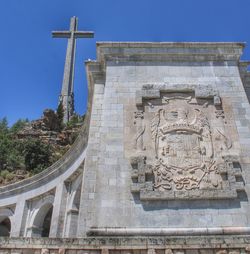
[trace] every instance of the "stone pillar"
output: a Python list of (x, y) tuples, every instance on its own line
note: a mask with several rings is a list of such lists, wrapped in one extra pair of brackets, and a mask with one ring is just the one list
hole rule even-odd
[(50, 231), (50, 237), (60, 237), (63, 235), (64, 225), (65, 212), (67, 200), (67, 191), (64, 181), (57, 186), (55, 196), (52, 215)]
[(86, 235), (86, 229), (92, 224), (93, 215), (95, 211), (94, 202), (96, 183), (96, 172), (98, 163), (96, 154), (97, 148), (101, 146), (101, 136), (100, 138), (102, 112), (103, 102), (104, 84), (100, 82), (95, 84), (94, 89), (95, 93), (93, 96), (93, 102), (91, 111), (91, 115), (89, 135), (87, 152), (86, 159), (84, 164), (84, 168), (83, 179), (81, 190), (81, 198), (79, 212), (78, 220), (77, 237), (82, 237)]
[(76, 236), (77, 228), (78, 219), (79, 211), (78, 209), (70, 209), (72, 210), (68, 210), (66, 215), (66, 219), (64, 223), (65, 227), (64, 229), (64, 233), (63, 237), (71, 237), (71, 238)]
[(16, 205), (15, 212), (15, 213), (11, 222), (12, 223), (11, 228), (10, 237), (17, 237), (22, 236), (22, 223), (24, 218), (26, 218), (26, 216), (24, 216), (25, 207), (26, 203), (25, 199), (21, 199), (19, 200), (18, 201)]

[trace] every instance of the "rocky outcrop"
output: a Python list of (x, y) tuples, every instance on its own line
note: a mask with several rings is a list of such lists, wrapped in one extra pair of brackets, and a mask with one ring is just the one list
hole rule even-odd
[(49, 131), (59, 131), (60, 129), (60, 120), (59, 120), (56, 112), (51, 109), (45, 109), (43, 113), (43, 117), (40, 119), (36, 120), (32, 122), (32, 127), (35, 129)]
[(53, 146), (63, 146), (63, 147), (71, 145), (74, 141), (79, 131), (79, 129), (82, 125), (82, 123), (76, 123), (72, 125), (68, 126), (61, 127), (61, 123), (57, 116), (56, 112), (50, 109), (44, 110), (42, 118), (38, 119), (26, 124), (26, 125), (22, 130), (17, 133), (17, 139), (35, 138), (39, 138), (43, 142), (47, 144), (51, 144)]
[[(19, 150), (17, 154), (12, 151), (15, 160), (18, 160), (18, 163), (6, 164), (6, 167), (0, 171), (0, 186), (2, 186), (18, 182), (40, 172), (61, 158), (74, 142), (78, 135), (81, 127), (83, 123), (80, 118), (75, 117), (73, 120), (66, 125), (63, 125), (56, 112), (50, 109), (45, 109), (43, 115), (40, 119), (25, 123), (19, 131), (10, 133), (12, 140)], [(34, 164), (30, 164), (29, 161), (36, 161), (44, 156), (44, 152), (47, 157), (41, 163), (33, 168)], [(31, 144), (39, 147), (40, 149), (43, 145), (45, 150), (33, 148), (26, 149), (31, 146)], [(32, 153), (36, 153), (35, 159)]]

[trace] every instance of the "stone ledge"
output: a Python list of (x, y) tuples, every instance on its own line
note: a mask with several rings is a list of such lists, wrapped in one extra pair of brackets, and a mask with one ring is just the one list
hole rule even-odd
[(115, 228), (101, 227), (103, 228), (92, 227), (88, 232), (89, 237), (90, 236), (145, 236), (185, 236), (208, 235), (229, 235), (240, 234), (238, 235), (246, 234), (250, 234), (250, 227), (214, 227), (208, 228), (210, 227), (196, 228), (141, 228)]
[(78, 250), (83, 249), (96, 250), (105, 248), (112, 249), (146, 249), (150, 248), (159, 249), (163, 249), (166, 247), (173, 249), (198, 249), (202, 248), (206, 249), (213, 248), (248, 248), (250, 245), (250, 235), (232, 235), (228, 236), (222, 235), (214, 236), (179, 236), (155, 237), (151, 236), (145, 237), (99, 237), (77, 238), (6, 238), (0, 238), (0, 249), (39, 249), (43, 248), (54, 249), (59, 249), (61, 248)]
[(237, 42), (233, 43), (233, 42), (210, 43), (206, 42), (202, 43), (202, 42), (197, 43), (193, 42), (180, 42), (176, 43), (170, 42), (162, 42), (158, 43), (146, 42), (127, 42), (123, 43), (119, 42), (97, 42), (97, 54), (98, 62), (113, 61), (117, 61), (121, 62), (126, 61), (131, 61), (135, 62), (140, 61), (170, 61), (174, 62), (179, 61), (238, 61), (242, 53), (245, 43)]

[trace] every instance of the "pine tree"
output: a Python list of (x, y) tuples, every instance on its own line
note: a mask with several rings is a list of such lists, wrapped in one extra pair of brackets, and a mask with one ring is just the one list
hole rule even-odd
[(59, 123), (59, 130), (61, 131), (63, 129), (64, 125), (63, 121), (64, 115), (64, 111), (62, 102), (61, 100), (57, 108), (57, 115)]
[(44, 169), (49, 166), (51, 157), (51, 150), (49, 145), (42, 143), (39, 139), (35, 139), (31, 138), (26, 140), (25, 139), (23, 152), (26, 169), (30, 171), (30, 170), (36, 173), (38, 173)]

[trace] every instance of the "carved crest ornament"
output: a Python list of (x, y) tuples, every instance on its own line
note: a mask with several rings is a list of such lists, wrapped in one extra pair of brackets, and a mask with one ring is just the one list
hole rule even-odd
[(134, 128), (131, 132), (135, 131), (133, 148), (135, 153), (130, 157), (132, 168), (132, 177), (133, 183), (131, 187), (132, 192), (139, 192), (141, 200), (164, 200), (187, 199), (214, 199), (237, 198), (237, 192), (244, 189), (243, 183), (236, 181), (237, 175), (241, 175), (241, 169), (234, 167), (235, 163), (239, 161), (237, 156), (231, 154), (232, 143), (228, 134), (224, 113), (221, 100), (217, 92), (207, 86), (197, 87), (187, 87), (183, 86), (171, 88), (168, 86), (162, 86), (153, 85), (149, 86), (144, 86), (142, 90), (137, 93), (137, 105), (138, 111), (134, 112)]

